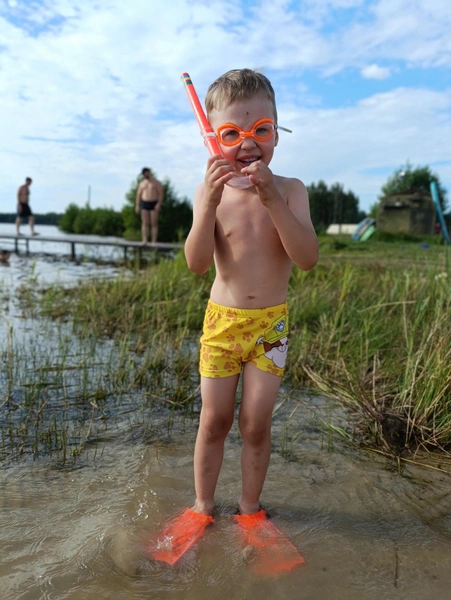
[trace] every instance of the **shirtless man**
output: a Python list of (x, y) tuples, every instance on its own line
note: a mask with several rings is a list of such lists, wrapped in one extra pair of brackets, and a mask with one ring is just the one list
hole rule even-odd
[(20, 226), (22, 219), (28, 217), (28, 222), (30, 227), (31, 235), (36, 235), (34, 231), (34, 226), (35, 220), (30, 208), (29, 203), (30, 190), (29, 187), (33, 180), (29, 177), (27, 177), (25, 183), (18, 188), (18, 202), (16, 224), (16, 233), (19, 237), (20, 233)]
[(149, 168), (145, 167), (142, 170), (142, 180), (139, 184), (137, 191), (135, 209), (137, 214), (141, 214), (142, 226), (141, 225), (142, 240), (141, 245), (147, 245), (148, 241), (148, 234), (149, 224), (151, 227), (151, 244), (157, 243), (158, 231), (158, 217), (164, 195), (163, 191), (163, 187), (159, 181), (153, 177)]

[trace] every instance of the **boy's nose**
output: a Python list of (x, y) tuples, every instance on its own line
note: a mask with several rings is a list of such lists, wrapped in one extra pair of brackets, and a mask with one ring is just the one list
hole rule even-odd
[(248, 137), (246, 137), (242, 140), (241, 147), (245, 149), (249, 149), (253, 148), (256, 144), (254, 138), (250, 136)]

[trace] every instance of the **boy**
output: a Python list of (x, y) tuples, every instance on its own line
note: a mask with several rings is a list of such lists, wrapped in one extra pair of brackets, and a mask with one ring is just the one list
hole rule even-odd
[[(260, 513), (260, 498), (270, 458), (272, 414), (285, 366), (288, 329), (287, 290), (293, 261), (302, 270), (310, 270), (318, 260), (318, 243), (310, 218), (307, 191), (301, 181), (273, 175), (269, 167), (278, 138), (275, 98), (271, 84), (265, 76), (249, 69), (228, 71), (211, 85), (206, 96), (206, 108), (210, 123), (217, 136), (222, 154), (209, 158), (204, 182), (196, 191), (193, 207), (193, 224), (185, 244), (185, 254), (188, 266), (194, 273), (205, 274), (214, 259), (216, 273), (205, 316), (200, 355), (202, 408), (194, 456), (194, 468), (196, 499), (194, 506), (172, 522), (159, 537), (159, 541), (171, 538), (173, 547), (167, 552), (155, 551), (153, 557), (173, 564), (191, 543), (185, 544), (188, 531), (192, 540), (197, 540), (208, 523), (213, 521), (214, 495), (223, 458), (224, 443), (234, 419), (235, 398), (239, 376), (242, 371), (242, 397), (238, 422), (243, 444), (241, 457), (242, 489), (238, 507), (243, 519)], [(251, 186), (245, 189), (237, 189), (226, 184), (235, 176), (248, 176)]]
[[(210, 86), (205, 101), (209, 121), (218, 138), (223, 156), (213, 156), (208, 161), (205, 179), (196, 192), (193, 208), (193, 224), (185, 245), (186, 260), (190, 269), (199, 274), (205, 273), (214, 259), (216, 273), (205, 318), (200, 360), (202, 408), (194, 458), (196, 501), (194, 510), (211, 515), (214, 505), (214, 493), (222, 461), (224, 442), (233, 422), (236, 390), (241, 369), (243, 374), (239, 427), (243, 443), (241, 462), (243, 488), (238, 508), (243, 515), (257, 512), (270, 457), (270, 434), (272, 414), (286, 361), (275, 362), (265, 356), (265, 342), (256, 344), (273, 322), (281, 329), (279, 341), (286, 339), (288, 315), (286, 301), (288, 284), (293, 261), (302, 270), (310, 270), (318, 261), (318, 242), (310, 219), (307, 190), (300, 181), (273, 175), (269, 167), (278, 138), (275, 96), (270, 81), (263, 75), (248, 69), (228, 71)], [(247, 175), (253, 185), (245, 190), (226, 186), (231, 177)], [(260, 128), (255, 129), (255, 136), (249, 134), (260, 120)], [(246, 132), (244, 136), (230, 124)], [(240, 328), (248, 336), (240, 336)]]

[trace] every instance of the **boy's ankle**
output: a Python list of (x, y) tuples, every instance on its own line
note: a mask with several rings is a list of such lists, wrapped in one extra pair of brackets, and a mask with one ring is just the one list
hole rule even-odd
[(239, 510), (241, 515), (254, 514), (260, 511), (261, 510), (261, 506), (259, 502), (255, 503), (246, 503), (240, 500), (239, 505)]
[(206, 515), (211, 516), (213, 512), (214, 508), (214, 502), (209, 502), (203, 503), (196, 501), (192, 509), (195, 512)]

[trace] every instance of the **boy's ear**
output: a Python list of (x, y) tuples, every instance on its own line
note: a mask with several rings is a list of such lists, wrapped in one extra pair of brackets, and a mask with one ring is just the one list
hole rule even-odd
[(279, 134), (277, 129), (276, 128), (275, 135), (275, 142), (274, 146), (277, 146), (278, 144), (279, 138)]

